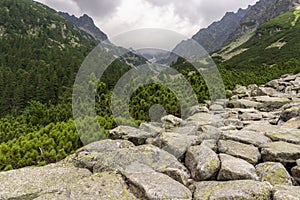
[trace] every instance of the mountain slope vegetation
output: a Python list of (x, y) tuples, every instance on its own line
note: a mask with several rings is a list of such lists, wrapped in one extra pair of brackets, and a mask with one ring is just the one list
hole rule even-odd
[[(275, 64), (280, 64), (294, 58), (299, 58), (300, 52), (300, 23), (299, 19), (300, 15), (300, 10), (296, 10), (287, 12), (279, 16), (260, 26), (252, 37), (245, 43), (237, 47), (228, 53), (243, 51), (230, 59), (225, 61), (224, 64), (233, 68), (246, 68), (250, 65), (254, 66), (265, 65), (272, 66)], [(222, 55), (222, 52), (219, 53)]]

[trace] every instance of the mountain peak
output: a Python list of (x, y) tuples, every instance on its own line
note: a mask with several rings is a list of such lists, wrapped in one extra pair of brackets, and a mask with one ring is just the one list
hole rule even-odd
[(98, 28), (95, 24), (92, 18), (86, 14), (84, 14), (78, 18), (78, 17), (75, 16), (65, 12), (59, 12), (59, 14), (69, 21), (70, 21), (74, 24), (79, 28), (91, 35), (95, 40), (99, 42), (100, 41), (106, 40), (108, 39), (107, 35)]
[(300, 4), (300, 0), (259, 0), (256, 4), (245, 9), (240, 9), (235, 13), (231, 12), (227, 12), (221, 20), (213, 23), (206, 29), (202, 29), (192, 37), (195, 40), (205, 48), (209, 52), (213, 52), (220, 49), (220, 48), (247, 33), (253, 32), (262, 24), (270, 20), (275, 17), (288, 11), (296, 9)]

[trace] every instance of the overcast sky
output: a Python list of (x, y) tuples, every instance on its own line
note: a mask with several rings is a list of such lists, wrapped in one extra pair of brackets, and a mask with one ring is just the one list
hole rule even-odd
[(175, 31), (190, 37), (196, 33), (201, 28), (205, 28), (214, 21), (220, 20), (227, 11), (232, 11), (236, 12), (239, 8), (245, 8), (250, 4), (255, 4), (256, 0), (37, 0), (59, 11), (64, 11), (79, 16), (86, 13), (93, 18), (97, 26), (110, 37), (117, 35), (121, 33), (140, 28), (162, 28)]

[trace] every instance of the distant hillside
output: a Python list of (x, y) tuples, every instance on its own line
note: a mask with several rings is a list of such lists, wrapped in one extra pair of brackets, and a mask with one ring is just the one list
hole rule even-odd
[(0, 89), (1, 93), (0, 100), (0, 112), (2, 116), (12, 112), (17, 112), (26, 106), (29, 100), (37, 100), (46, 103), (50, 102), (55, 104), (59, 101), (59, 97), (67, 92), (70, 94), (74, 79), (81, 63), (85, 57), (95, 45), (92, 36), (84, 32), (62, 17), (55, 11), (46, 6), (31, 0), (0, 0)]
[(59, 12), (59, 14), (76, 25), (78, 27), (89, 34), (93, 36), (96, 41), (101, 41), (106, 40), (108, 39), (107, 35), (98, 28), (94, 23), (93, 19), (87, 15), (85, 14), (82, 16), (78, 18), (77, 17), (73, 15), (69, 15), (68, 13), (63, 12)]
[(259, 65), (272, 65), (281, 63), (287, 61), (291, 59), (296, 59), (300, 58), (300, 14), (300, 10), (296, 10), (287, 12), (275, 18), (260, 26), (252, 35), (253, 35), (247, 42), (228, 51), (229, 46), (223, 49), (213, 56), (219, 55), (224, 59), (229, 54), (236, 55), (224, 62), (224, 65), (237, 68), (246, 67), (250, 65), (258, 66)]
[(273, 18), (282, 14), (288, 11), (294, 10), (300, 4), (299, 0), (261, 0), (252, 6), (250, 6), (246, 9), (241, 9), (234, 13), (227, 13), (220, 21), (212, 23), (207, 29), (202, 29), (192, 37), (195, 40), (200, 44), (210, 53), (220, 49), (225, 45), (237, 39), (246, 34), (248, 34), (254, 31), (261, 25), (267, 22)]

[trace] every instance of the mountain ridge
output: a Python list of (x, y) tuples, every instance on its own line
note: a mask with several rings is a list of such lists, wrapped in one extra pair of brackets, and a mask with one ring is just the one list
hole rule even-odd
[[(192, 38), (205, 48), (209, 53), (211, 53), (220, 49), (220, 48), (244, 35), (244, 34), (248, 34), (254, 31), (262, 24), (277, 16), (286, 12), (294, 9), (300, 5), (300, 0), (289, 0), (285, 1), (279, 0), (262, 0), (251, 6), (245, 9), (240, 9), (235, 13), (226, 13), (224, 17), (219, 21), (213, 23), (208, 27), (197, 32)], [(210, 42), (212, 38), (214, 41)]]
[(84, 31), (91, 35), (96, 41), (100, 42), (108, 39), (108, 36), (96, 26), (92, 18), (86, 14), (83, 15), (79, 17), (79, 18), (74, 15), (70, 15), (69, 13), (65, 12), (58, 12), (59, 14), (60, 15), (74, 24), (79, 28)]

